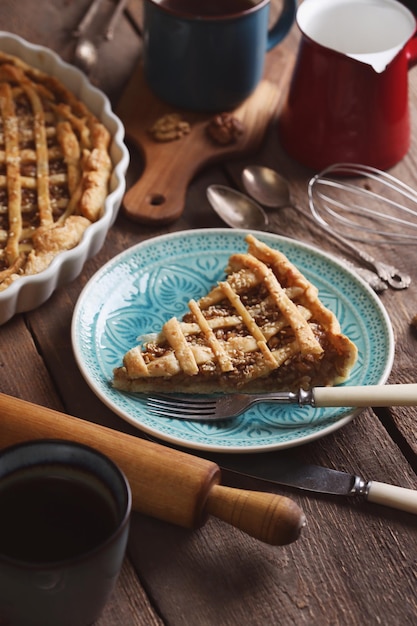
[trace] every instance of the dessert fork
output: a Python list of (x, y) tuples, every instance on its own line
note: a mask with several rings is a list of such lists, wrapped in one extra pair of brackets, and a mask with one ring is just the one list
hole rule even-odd
[[(229, 394), (214, 396), (157, 394), (146, 397), (146, 408), (150, 414), (160, 417), (194, 421), (215, 421), (229, 419), (236, 417), (255, 404), (267, 402), (281, 404), (296, 404), (300, 406), (325, 407), (417, 406), (417, 384), (407, 384), (327, 387), (317, 387), (306, 391), (301, 389), (297, 392), (280, 392), (261, 394)], [(279, 424), (279, 413), (277, 413), (277, 423)], [(287, 426), (288, 419), (284, 422)]]

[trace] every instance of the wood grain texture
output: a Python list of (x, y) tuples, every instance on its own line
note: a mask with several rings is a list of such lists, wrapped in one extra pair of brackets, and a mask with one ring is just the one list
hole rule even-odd
[(95, 624), (95, 626), (123, 625), (136, 626), (143, 626), (144, 623), (150, 626), (162, 626), (163, 622), (155, 611), (144, 589), (138, 586), (135, 572), (131, 562), (128, 558), (125, 558), (115, 589), (110, 600), (105, 606), (102, 614)]
[[(195, 532), (136, 513), (133, 517), (127, 558), (117, 587), (99, 622), (100, 626), (152, 625), (187, 626), (272, 626), (401, 626), (417, 622), (415, 576), (417, 564), (416, 517), (355, 499), (328, 497), (302, 493), (223, 473), (223, 483), (233, 487), (262, 490), (291, 496), (307, 514), (308, 524), (298, 542), (278, 548), (261, 543), (215, 518)], [(17, 317), (0, 328), (0, 390), (138, 436), (144, 436), (105, 407), (93, 394), (77, 368), (71, 346), (70, 325), (73, 308), (86, 281), (111, 257), (138, 242), (163, 233), (199, 227), (218, 227), (223, 225), (209, 205), (204, 192), (210, 183), (226, 183), (240, 188), (241, 167), (252, 162), (276, 168), (290, 180), (293, 199), (307, 209), (307, 183), (312, 173), (288, 158), (280, 145), (274, 120), (267, 128), (261, 147), (256, 153), (211, 164), (195, 173), (187, 189), (182, 216), (167, 226), (136, 223), (120, 214), (101, 251), (85, 265), (82, 276), (58, 291), (38, 310)], [(417, 488), (417, 459), (416, 408), (367, 410), (339, 431), (290, 451), (297, 458), (411, 488)], [(416, 382), (417, 334), (410, 328), (410, 320), (417, 312), (417, 252), (414, 246), (386, 246), (370, 251), (410, 273), (413, 281), (409, 290), (401, 292), (386, 291), (381, 297), (393, 324), (396, 341), (395, 357), (390, 382)], [(35, 14), (30, 0), (0, 2), (0, 25), (69, 54), (68, 24), (75, 25), (87, 6), (87, 0), (38, 1)], [(127, 20), (94, 78), (117, 100), (122, 84), (136, 65), (140, 47), (135, 30)], [(303, 221), (290, 207), (276, 215), (279, 231), (335, 253), (335, 246), (315, 226)], [(412, 125), (411, 152), (391, 171), (417, 189), (417, 67), (409, 72)], [(298, 40), (295, 28), (289, 37), (267, 61), (273, 63), (276, 54), (285, 56), (290, 73)], [(130, 186), (141, 176), (141, 156), (133, 160), (127, 176)], [(131, 0), (140, 14), (140, 0)]]

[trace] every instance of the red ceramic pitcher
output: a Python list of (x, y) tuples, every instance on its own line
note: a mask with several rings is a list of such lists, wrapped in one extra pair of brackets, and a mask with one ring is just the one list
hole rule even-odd
[(410, 125), (408, 95), (408, 69), (417, 62), (416, 19), (407, 8), (394, 0), (304, 0), (297, 10), (297, 23), (302, 35), (288, 98), (279, 118), (279, 131), (282, 145), (291, 156), (304, 165), (318, 170), (336, 162), (356, 162), (386, 170), (402, 159), (408, 151), (410, 142)]

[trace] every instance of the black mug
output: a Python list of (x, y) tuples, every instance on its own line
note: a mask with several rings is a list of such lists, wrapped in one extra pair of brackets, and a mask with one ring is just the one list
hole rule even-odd
[(0, 455), (0, 626), (89, 626), (99, 617), (115, 584), (122, 565), (127, 542), (131, 507), (131, 492), (126, 478), (117, 466), (107, 457), (91, 448), (77, 443), (59, 440), (40, 440), (21, 444), (5, 449)]

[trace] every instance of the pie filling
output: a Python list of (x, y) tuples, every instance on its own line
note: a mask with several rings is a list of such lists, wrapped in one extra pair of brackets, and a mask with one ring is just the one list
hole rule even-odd
[(112, 166), (109, 154), (110, 135), (107, 130), (86, 107), (56, 79), (28, 65), (16, 57), (0, 52), (0, 292), (21, 276), (38, 273), (47, 267), (59, 252), (75, 247), (79, 243), (86, 228), (102, 216)]
[(197, 393), (232, 392), (260, 392), (303, 389), (339, 383), (346, 379), (356, 359), (357, 348), (341, 331), (340, 325), (333, 313), (322, 304), (318, 297), (318, 291), (281, 252), (273, 250), (252, 236), (247, 235), (248, 253), (231, 255), (226, 271), (226, 278), (198, 301), (190, 300), (189, 310), (180, 321), (174, 317), (166, 323), (157, 337), (133, 348), (124, 355), (122, 366), (115, 369), (113, 384), (117, 389), (135, 392), (174, 392)]

